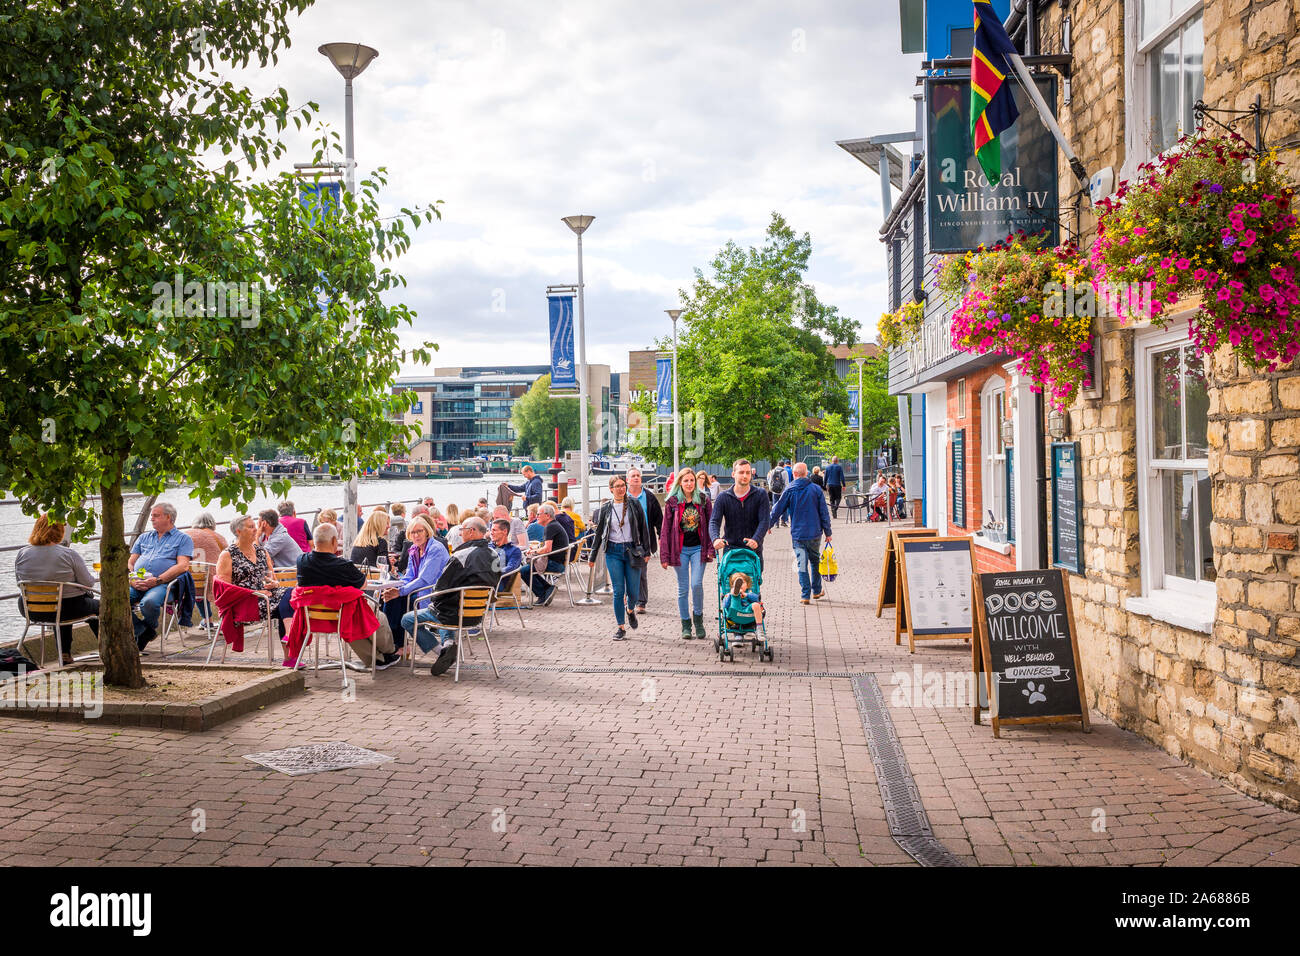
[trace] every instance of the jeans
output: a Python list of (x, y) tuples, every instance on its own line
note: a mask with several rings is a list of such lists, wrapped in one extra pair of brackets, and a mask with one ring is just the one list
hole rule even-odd
[(393, 638), (395, 649), (400, 650), (405, 644), (404, 621), (407, 616), (407, 596), (400, 596), (383, 603), (383, 611), (388, 621)]
[(417, 616), (420, 623), (439, 623), (433, 607), (426, 607), (416, 612), (408, 612), (400, 619), (403, 630), (414, 632), (415, 641), (420, 650), (427, 653), (437, 646), (443, 644), (454, 636), (454, 631), (444, 628), (436, 628), (436, 635), (428, 628), (416, 628)]
[(822, 593), (823, 587), (819, 566), (820, 556), (820, 535), (814, 538), (795, 541), (794, 547), (798, 568), (798, 575), (801, 591), (801, 599), (809, 599), (812, 593)]
[(605, 554), (606, 567), (613, 590), (613, 604), (617, 624), (622, 627), (625, 621), (625, 603), (630, 596), (639, 594), (641, 569), (632, 566), (626, 552), (627, 544), (610, 542), (606, 547)]
[[(675, 568), (678, 585), (678, 597), (679, 617), (684, 620), (690, 617), (690, 607), (693, 606), (695, 614), (703, 615), (703, 584), (704, 568), (701, 557), (702, 546), (682, 547), (680, 555), (680, 565)], [(690, 602), (688, 606), (688, 588), (690, 592)]]
[(146, 591), (130, 587), (130, 602), (132, 606), (138, 605), (143, 618), (133, 615), (134, 634), (138, 645), (142, 650), (153, 637), (145, 638), (146, 633), (152, 631), (155, 637), (167, 589), (167, 584), (159, 584)]
[(648, 571), (650, 560), (648, 559), (637, 569), (638, 581), (639, 585), (635, 592), (629, 590), (629, 594), (635, 593), (639, 596), (636, 601), (629, 601), (629, 603), (638, 604), (642, 606), (646, 605), (648, 601)]
[[(541, 576), (541, 571), (535, 573), (529, 562), (521, 572), (523, 579), (532, 589), (537, 600), (543, 601), (556, 586), (547, 583)], [(545, 573), (557, 573), (564, 571), (564, 563), (549, 558), (545, 569)]]

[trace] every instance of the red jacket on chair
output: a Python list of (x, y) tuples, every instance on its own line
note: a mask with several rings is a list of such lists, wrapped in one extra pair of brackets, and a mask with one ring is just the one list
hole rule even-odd
[(261, 618), (261, 609), (257, 595), (251, 590), (218, 579), (213, 576), (212, 581), (214, 602), (221, 616), (220, 625), (221, 633), (231, 649), (240, 653), (243, 649), (244, 625), (238, 621), (255, 621)]
[[(342, 639), (348, 642), (371, 637), (378, 629), (379, 623), (363, 591), (359, 588), (339, 586), (300, 587), (294, 589), (290, 597), (290, 604), (295, 610), (287, 638), (286, 660), (296, 660), (308, 635), (307, 606), (322, 607), (341, 612), (336, 628)], [(315, 630), (331, 633), (335, 631), (334, 627), (320, 626)]]

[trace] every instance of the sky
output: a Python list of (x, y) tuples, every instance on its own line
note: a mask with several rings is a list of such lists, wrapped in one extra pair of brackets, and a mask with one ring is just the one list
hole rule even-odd
[[(291, 46), (271, 69), (225, 72), (259, 92), (282, 85), (292, 104), (319, 103), (318, 120), (343, 134), (343, 80), (316, 47), (325, 42), (362, 42), (380, 55), (354, 83), (357, 161), (361, 177), (382, 164), (390, 175), (380, 200), (386, 212), (442, 201), (442, 218), (415, 231), (409, 252), (394, 264), (409, 282), (398, 297), (419, 314), (403, 343), (434, 340), (436, 366), (548, 363), (545, 287), (577, 281), (576, 239), (560, 219), (577, 212), (596, 216), (583, 238), (587, 361), (626, 371), (628, 350), (650, 347), (672, 331), (666, 310), (729, 239), (743, 246), (760, 244), (772, 211), (779, 211), (797, 231), (810, 233), (814, 250), (808, 275), (820, 299), (863, 323), (861, 338), (871, 342), (887, 295), (879, 177), (834, 143), (913, 128), (912, 95), (921, 57), (900, 54), (897, 0), (778, 3), (759, 0), (703, 5), (697, 2), (444, 2), (440, 0), (321, 0), (290, 23)], [(311, 135), (289, 129), (284, 167), (311, 158)]]

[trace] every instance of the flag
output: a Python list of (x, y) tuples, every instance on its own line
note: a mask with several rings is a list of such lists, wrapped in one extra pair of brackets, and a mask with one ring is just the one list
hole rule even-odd
[(563, 296), (548, 296), (551, 361), (551, 389), (579, 389), (576, 374), (576, 365), (574, 358), (573, 295)]
[(1001, 177), (1001, 148), (998, 136), (1014, 124), (1019, 114), (1007, 76), (1013, 68), (1008, 58), (1017, 52), (989, 0), (974, 0), (974, 40), (971, 67), (971, 130), (975, 155), (991, 184)]

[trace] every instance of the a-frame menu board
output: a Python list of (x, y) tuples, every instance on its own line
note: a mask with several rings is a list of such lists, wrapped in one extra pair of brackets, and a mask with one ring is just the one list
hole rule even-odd
[(937, 530), (928, 528), (912, 528), (908, 529), (891, 529), (887, 537), (885, 554), (883, 560), (877, 608), (877, 618), (881, 617), (884, 607), (897, 607), (896, 619), (895, 640), (896, 645), (901, 644), (901, 634), (906, 624), (904, 603), (902, 599), (901, 581), (898, 574), (898, 542), (905, 538), (934, 537), (938, 534)]
[(957, 638), (970, 639), (973, 634), (971, 579), (974, 565), (973, 545), (970, 536), (950, 536), (899, 540), (897, 549), (902, 596), (899, 618), (909, 637), (909, 652), (915, 653), (915, 641)]

